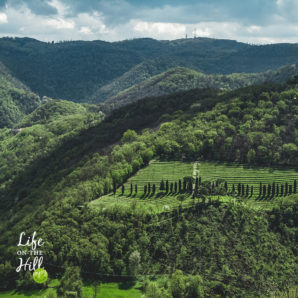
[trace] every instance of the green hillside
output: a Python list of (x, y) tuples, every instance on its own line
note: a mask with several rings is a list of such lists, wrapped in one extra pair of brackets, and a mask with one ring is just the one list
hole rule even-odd
[[(195, 161), (237, 162), (253, 166), (297, 166), (297, 142), (298, 88), (296, 80), (284, 84), (267, 84), (249, 87), (229, 92), (197, 89), (165, 96), (148, 98), (115, 110), (105, 120), (98, 119), (98, 114), (76, 114), (60, 116), (55, 120), (25, 128), (14, 136), (9, 129), (1, 129), (0, 140), (1, 151), (0, 162), (0, 201), (1, 205), (0, 242), (1, 251), (0, 284), (2, 290), (31, 288), (30, 277), (15, 272), (18, 261), (16, 253), (16, 242), (21, 231), (35, 232), (47, 242), (44, 248), (44, 265), (50, 276), (61, 280), (57, 295), (73, 290), (82, 291), (81, 278), (86, 282), (99, 280), (141, 282), (143, 293), (156, 292), (161, 297), (174, 297), (181, 290), (183, 297), (197, 297), (203, 291), (205, 297), (248, 297), (269, 296), (273, 293), (286, 292), (297, 285), (297, 193), (281, 197), (268, 198), (266, 208), (255, 208), (253, 198), (247, 201), (223, 195), (212, 196), (207, 192), (204, 196), (186, 198), (190, 204), (184, 204), (183, 199), (164, 196), (175, 202), (169, 212), (152, 212), (127, 196), (124, 207), (119, 196), (120, 204), (107, 209), (109, 202), (99, 208), (90, 208), (91, 202), (103, 197), (107, 200), (113, 189), (120, 187), (141, 169), (146, 167), (153, 158), (165, 161), (181, 161), (186, 165)], [(189, 173), (190, 167), (180, 168), (181, 174)], [(179, 173), (173, 172), (172, 177), (176, 179)]]
[[(207, 38), (185, 39), (170, 41), (159, 41), (147, 38), (112, 43), (100, 41), (74, 41), (55, 43), (47, 43), (28, 38), (0, 38), (0, 60), (14, 75), (18, 79), (40, 96), (46, 96), (76, 101), (89, 101), (94, 99), (103, 100), (107, 94), (111, 94), (111, 86), (101, 90), (100, 88), (112, 82), (119, 77), (132, 70), (132, 74), (141, 73), (145, 74), (145, 78), (149, 75), (155, 75), (177, 66), (185, 67), (209, 74), (253, 73), (265, 71), (298, 62), (298, 44), (278, 44), (259, 46), (253, 46), (230, 40), (220, 40)], [(123, 77), (119, 83), (121, 87), (130, 87)], [(134, 80), (133, 84), (139, 83), (138, 79)], [(153, 64), (147, 70), (146, 65)]]
[(28, 87), (27, 87), (14, 77), (6, 67), (0, 62), (0, 128), (13, 126), (24, 117), (24, 115), (31, 113), (32, 111), (40, 105), (40, 98), (35, 94), (30, 91)]
[[(146, 97), (159, 96), (197, 88), (212, 88), (224, 90), (232, 90), (247, 86), (265, 82), (281, 82), (285, 81), (291, 77), (298, 75), (298, 68), (295, 64), (290, 66), (285, 66), (277, 70), (271, 70), (263, 73), (247, 74), (215, 75), (208, 75), (187, 68), (177, 67), (147, 79), (140, 83), (125, 90), (121, 90), (117, 95), (107, 100), (102, 106), (107, 110), (119, 107)], [(107, 86), (111, 87), (115, 91), (120, 89), (117, 89), (118, 81), (120, 84), (123, 78)], [(141, 76), (138, 77), (140, 80)]]

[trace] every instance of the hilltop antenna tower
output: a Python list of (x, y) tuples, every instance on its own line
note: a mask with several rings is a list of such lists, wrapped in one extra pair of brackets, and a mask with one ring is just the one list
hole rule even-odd
[(194, 32), (194, 39), (197, 38), (196, 31), (197, 29), (195, 27)]

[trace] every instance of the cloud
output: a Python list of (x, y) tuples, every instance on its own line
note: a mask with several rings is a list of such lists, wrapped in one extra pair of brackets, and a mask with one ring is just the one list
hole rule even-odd
[(171, 39), (182, 38), (186, 35), (193, 36), (195, 27), (197, 36), (233, 39), (246, 42), (297, 42), (298, 12), (298, 0), (253, 0), (242, 2), (234, 0), (188, 0), (184, 1), (172, 0), (153, 0), (149, 1), (129, 0), (0, 0), (0, 36), (29, 36), (46, 41), (55, 40), (84, 39), (88, 40), (99, 39), (111, 41), (140, 37), (152, 37), (158, 39)]
[(4, 24), (8, 22), (7, 15), (5, 13), (1, 13), (0, 11), (0, 24)]

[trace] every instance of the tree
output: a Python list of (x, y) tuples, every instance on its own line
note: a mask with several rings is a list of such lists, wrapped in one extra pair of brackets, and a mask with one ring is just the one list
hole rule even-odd
[(67, 267), (64, 274), (61, 279), (59, 288), (58, 289), (58, 294), (62, 296), (66, 296), (69, 292), (76, 293), (77, 297), (82, 297), (82, 290), (83, 284), (81, 278), (80, 272), (80, 268), (76, 266), (71, 266), (73, 267)]
[(243, 183), (241, 186), (241, 194), (243, 198), (244, 196), (244, 188), (245, 190), (244, 185)]
[(133, 184), (131, 182), (130, 187), (130, 194), (134, 193), (133, 192)]
[(246, 188), (246, 197), (250, 196), (249, 195), (249, 187), (247, 183)]
[(271, 184), (268, 184), (267, 191), (267, 196), (269, 197), (271, 194)]
[(123, 135), (122, 140), (121, 138), (122, 143), (129, 143), (135, 141), (137, 138), (137, 134), (134, 130), (128, 129)]
[(137, 275), (140, 265), (140, 259), (141, 261), (140, 253), (138, 251), (134, 251), (130, 254), (129, 259), (129, 272), (133, 279), (136, 279)]
[(285, 185), (281, 184), (281, 196), (285, 195), (284, 194), (284, 186)]
[(203, 280), (201, 276), (199, 275), (193, 275), (195, 276), (190, 276), (187, 278), (186, 285), (186, 297), (204, 298), (203, 284)]
[(153, 184), (152, 187), (152, 193), (155, 194), (156, 188), (155, 184)]
[(161, 180), (160, 185), (160, 191), (163, 191), (165, 189), (165, 185), (164, 180)]
[(280, 196), (279, 195), (279, 184), (277, 184), (276, 189), (276, 197)]
[(260, 183), (259, 188), (259, 197), (263, 196), (262, 195), (262, 183)]
[(254, 149), (250, 149), (247, 154), (247, 162), (250, 163), (254, 163), (256, 158), (256, 153)]
[(147, 192), (147, 185), (144, 185), (144, 196)]
[(238, 196), (242, 195), (241, 194), (241, 183), (238, 183)]
[(172, 182), (171, 181), (170, 188), (170, 192), (173, 193), (173, 188), (174, 186)]
[(135, 184), (135, 192), (137, 195), (138, 189), (137, 184)]
[(182, 271), (180, 270), (176, 270), (173, 274), (171, 280), (171, 290), (173, 297), (174, 298), (183, 298), (185, 297), (186, 287), (186, 283), (185, 278)]
[(121, 190), (122, 195), (124, 195), (125, 189), (125, 187), (123, 183)]
[(293, 188), (293, 193), (296, 194), (297, 192), (297, 182), (295, 178)]
[(263, 185), (263, 191), (262, 194), (263, 192), (263, 197), (266, 197), (266, 185)]
[(285, 185), (285, 196), (288, 195), (288, 182), (286, 182)]
[(227, 192), (228, 190), (228, 185), (226, 181), (225, 180), (224, 187)]
[(149, 181), (148, 186), (148, 194), (150, 194), (151, 190), (151, 185)]
[(254, 188), (255, 187), (251, 186), (251, 196), (253, 196)]
[(235, 185), (233, 183), (232, 188), (232, 193), (235, 194)]
[(201, 177), (199, 177), (199, 185), (201, 185), (202, 181)]
[(169, 182), (170, 181), (166, 180), (166, 184), (165, 189), (167, 194), (169, 191)]
[(175, 181), (174, 188), (174, 192), (177, 193), (178, 187), (177, 181), (176, 183)]
[(180, 179), (179, 180), (179, 193), (181, 193), (182, 189), (182, 183)]

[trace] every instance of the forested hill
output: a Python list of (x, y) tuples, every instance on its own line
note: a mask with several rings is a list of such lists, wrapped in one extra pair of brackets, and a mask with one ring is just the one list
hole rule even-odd
[[(259, 46), (253, 46), (229, 40), (220, 40), (204, 38), (173, 40), (175, 41), (159, 41), (151, 39), (138, 39), (112, 43), (100, 41), (77, 41), (54, 43), (46, 43), (28, 38), (0, 38), (0, 61), (22, 82), (39, 95), (78, 101), (88, 101), (99, 88), (109, 83), (143, 62), (151, 60), (157, 70), (152, 70), (152, 76), (177, 66), (186, 67), (209, 74), (216, 73), (224, 74), (244, 72), (248, 73), (259, 72), (277, 68), (283, 65), (298, 63), (298, 44), (278, 44)], [(164, 63), (162, 67), (157, 66), (162, 59)]]
[(12, 75), (12, 74), (0, 61), (0, 128), (5, 127), (12, 127), (26, 115), (30, 113), (41, 104), (40, 97), (30, 91), (30, 89)]
[[(248, 74), (212, 75), (205, 74), (183, 67), (177, 67), (169, 70), (163, 73), (150, 78), (125, 90), (121, 90), (117, 95), (107, 100), (101, 105), (106, 112), (116, 108), (141, 99), (147, 97), (159, 96), (174, 93), (180, 91), (185, 91), (197, 88), (213, 88), (227, 91), (237, 89), (241, 87), (248, 86), (265, 82), (282, 82), (294, 76), (298, 75), (298, 67), (294, 63), (293, 65), (285, 66), (273, 71), (271, 70), (262, 73)], [(114, 94), (117, 89), (117, 85), (121, 87), (121, 82), (114, 81), (113, 83), (102, 88), (102, 91), (108, 91), (108, 87)]]
[(21, 231), (36, 232), (47, 242), (44, 249), (46, 267), (50, 274), (56, 275), (58, 269), (77, 265), (85, 272), (95, 272), (99, 274), (126, 275), (129, 270), (129, 255), (137, 249), (141, 257), (140, 274), (169, 274), (179, 267), (186, 272), (203, 275), (210, 297), (220, 296), (225, 297), (255, 297), (267, 295), (274, 289), (284, 291), (297, 282), (297, 244), (295, 239), (297, 202), (295, 195), (273, 203), (269, 210), (258, 209), (244, 204), (243, 199), (240, 203), (201, 202), (192, 208), (173, 213), (174, 220), (167, 225), (151, 225), (168, 218), (133, 207), (133, 203), (127, 207), (95, 211), (86, 206), (89, 202), (113, 190), (114, 185), (120, 185), (153, 159), (192, 161), (200, 159), (241, 162), (250, 165), (298, 165), (297, 148), (298, 82), (293, 80), (287, 84), (266, 84), (224, 93), (199, 89), (139, 101), (114, 111), (103, 121), (79, 114), (75, 117), (30, 126), (13, 136), (8, 129), (0, 130), (1, 149), (0, 154), (0, 213), (2, 220), (0, 224), (0, 245), (1, 249), (0, 284), (1, 289), (13, 288), (25, 278), (15, 270), (17, 265), (16, 242)]

